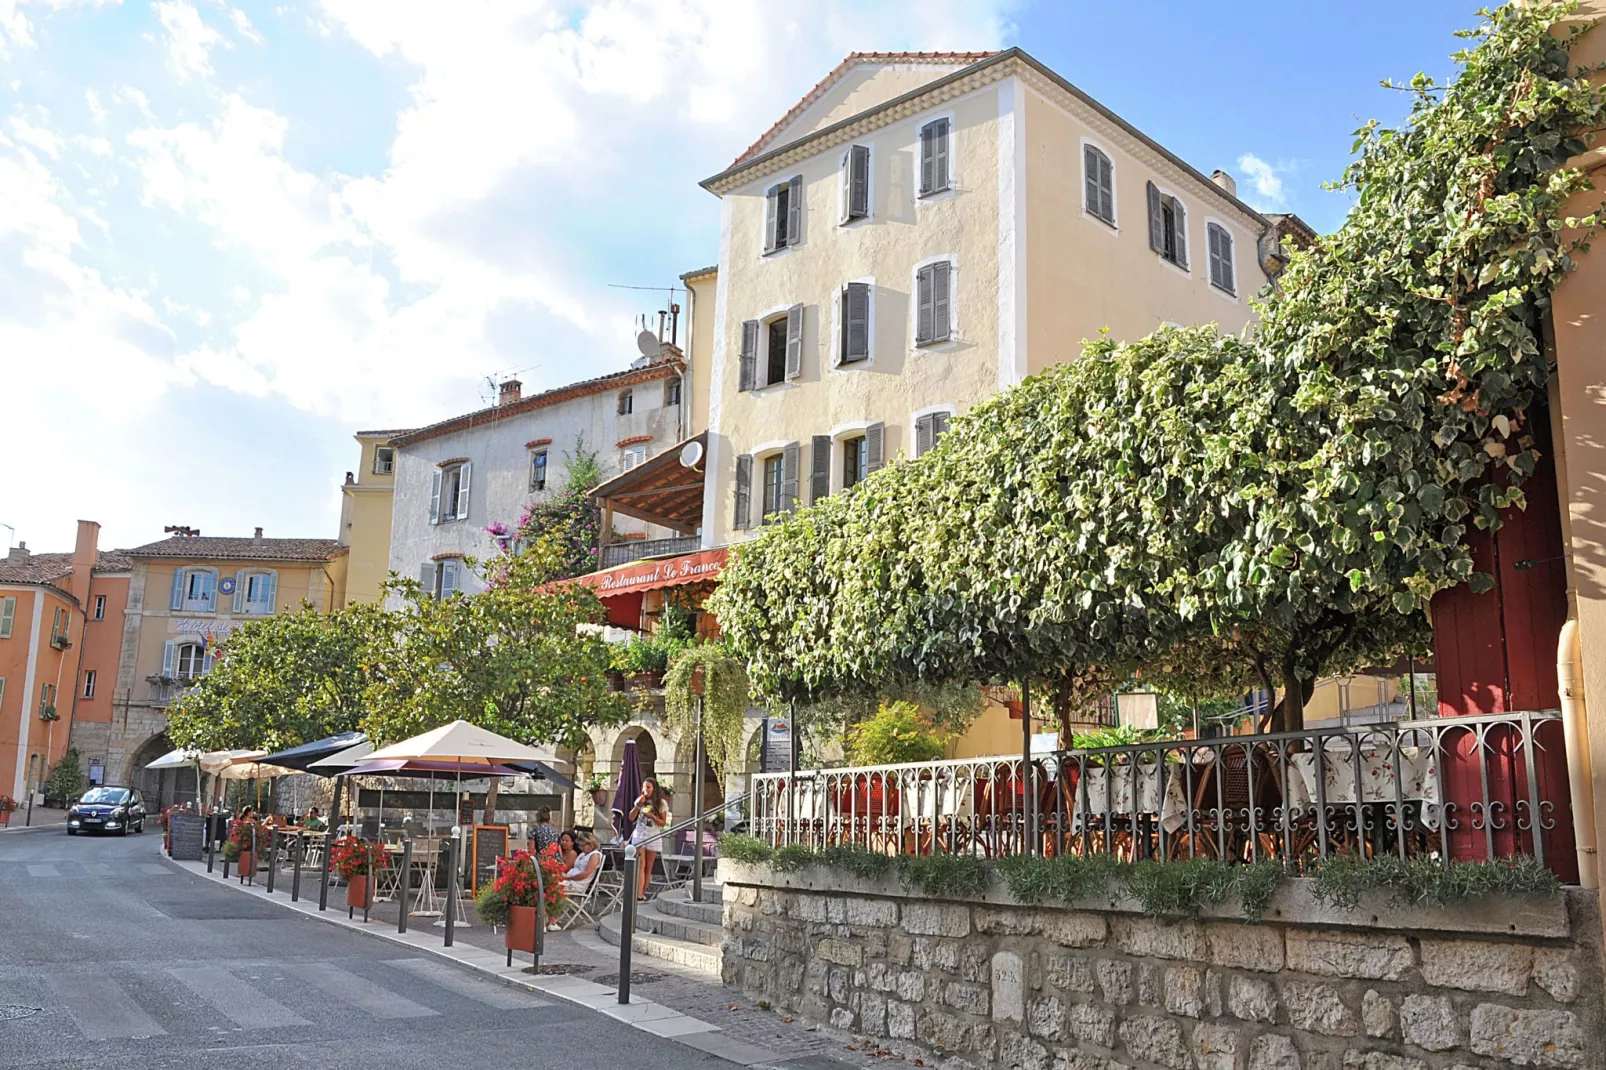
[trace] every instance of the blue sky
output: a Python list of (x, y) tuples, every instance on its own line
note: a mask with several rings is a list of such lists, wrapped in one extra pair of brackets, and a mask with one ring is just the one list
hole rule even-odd
[(622, 368), (633, 355), (633, 316), (661, 307), (647, 295), (608, 284), (662, 285), (717, 259), (718, 202), (696, 184), (725, 165), (850, 50), (988, 49), (1018, 44), (1202, 170), (1234, 172), (1242, 197), (1265, 209), (1297, 212), (1322, 231), (1339, 225), (1348, 200), (1320, 186), (1342, 172), (1353, 130), (1369, 116), (1398, 120), (1407, 102), (1377, 80), (1451, 72), (1452, 30), (1473, 23), (1474, 3), (1088, 3), (1081, 0), (896, 0), (785, 5), (758, 0), (607, 0), (592, 4), (523, 0), (0, 0), (0, 388), (8, 425), (0, 482), (0, 521), (37, 550), (69, 548), (76, 518), (101, 520), (104, 545), (137, 545), (182, 522), (212, 534), (335, 535), (341, 474), (356, 464), (355, 429), (418, 425), (479, 406), (486, 377), (519, 370), (527, 392)]

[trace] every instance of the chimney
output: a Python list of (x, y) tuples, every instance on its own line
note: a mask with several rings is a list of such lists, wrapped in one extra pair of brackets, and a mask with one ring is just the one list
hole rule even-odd
[(81, 520), (77, 522), (77, 533), (75, 547), (72, 558), (72, 568), (69, 584), (70, 591), (78, 600), (80, 604), (87, 607), (93, 569), (97, 561), (99, 524), (93, 521)]
[(31, 557), (31, 552), (27, 549), (25, 541), (19, 541), (18, 545), (10, 549), (6, 561), (7, 565), (24, 565), (28, 563)]
[(259, 544), (263, 541), (263, 528), (259, 526), (254, 528), (253, 542)]
[(500, 389), (497, 405), (505, 405), (520, 400), (522, 383), (518, 380), (510, 379), (500, 384)]
[(1211, 181), (1236, 198), (1236, 182), (1233, 176), (1222, 170), (1218, 169), (1211, 174)]

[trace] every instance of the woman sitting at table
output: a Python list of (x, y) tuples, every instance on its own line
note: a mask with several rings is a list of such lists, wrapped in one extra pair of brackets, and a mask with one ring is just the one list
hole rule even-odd
[(576, 832), (569, 830), (563, 830), (558, 839), (558, 850), (559, 856), (566, 869), (572, 868), (580, 853), (577, 845), (578, 841)]
[(575, 862), (563, 875), (562, 886), (565, 892), (571, 895), (581, 895), (585, 893), (603, 862), (596, 836), (586, 832), (581, 832), (578, 837), (581, 853), (577, 855)]

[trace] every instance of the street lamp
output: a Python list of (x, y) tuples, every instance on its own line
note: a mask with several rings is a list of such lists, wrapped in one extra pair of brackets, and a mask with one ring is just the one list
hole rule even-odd
[(693, 787), (694, 799), (693, 835), (695, 843), (693, 853), (694, 866), (693, 875), (692, 900), (701, 904), (703, 896), (703, 832), (704, 810), (704, 749), (703, 720), (705, 697), (705, 666), (699, 665), (693, 669), (690, 683), (695, 696), (695, 742)]

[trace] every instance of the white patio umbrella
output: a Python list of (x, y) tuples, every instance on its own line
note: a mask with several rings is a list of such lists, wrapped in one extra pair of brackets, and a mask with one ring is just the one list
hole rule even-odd
[(202, 752), (193, 750), (178, 748), (146, 764), (145, 769), (167, 769), (188, 768), (197, 764), (202, 756)]

